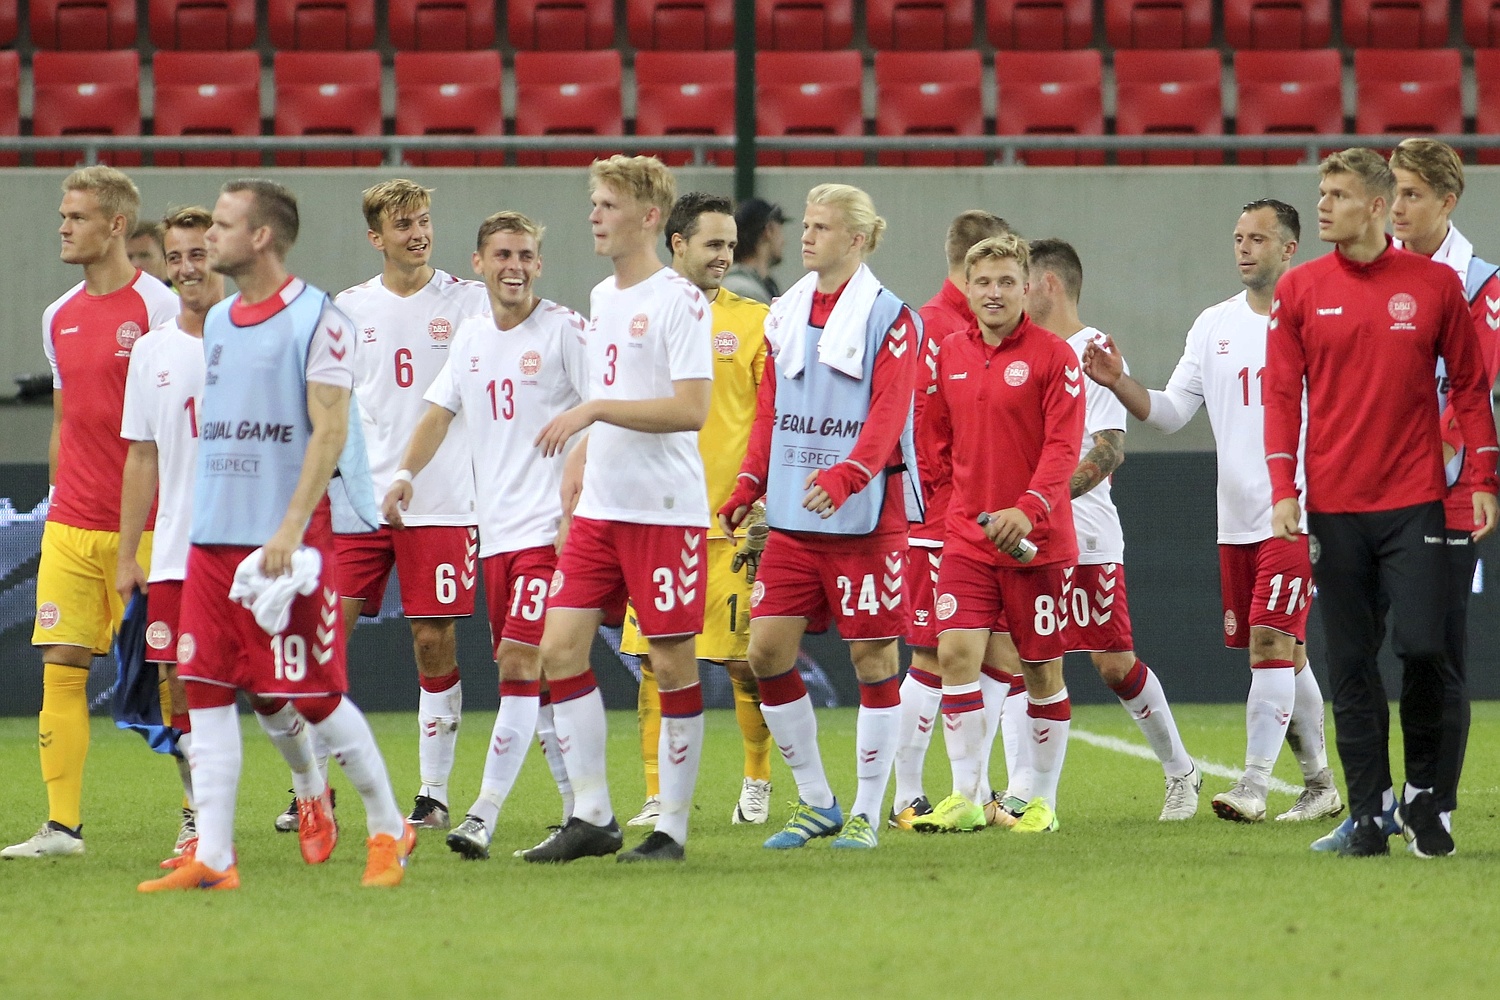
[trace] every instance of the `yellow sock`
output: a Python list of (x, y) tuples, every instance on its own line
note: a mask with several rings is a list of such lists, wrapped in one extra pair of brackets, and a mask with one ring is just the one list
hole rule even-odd
[(757, 681), (752, 678), (744, 681), (732, 680), (736, 719), (742, 734), (745, 758), (745, 777), (768, 782), (771, 778), (770, 761), (772, 738), (761, 710)]
[(659, 689), (648, 659), (642, 659), (642, 679), (638, 696), (638, 719), (642, 745), (642, 753), (647, 797), (660, 797), (658, 755), (661, 726), (661, 709)]
[(41, 771), (48, 793), (50, 820), (76, 830), (81, 825), (81, 800), (83, 775), (90, 739), (88, 704), (86, 690), (89, 670), (49, 663), (44, 665), (43, 702), (39, 718), (39, 740)]

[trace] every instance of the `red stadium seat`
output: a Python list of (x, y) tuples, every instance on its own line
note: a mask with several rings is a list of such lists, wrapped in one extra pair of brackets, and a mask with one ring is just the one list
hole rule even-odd
[(609, 48), (615, 44), (614, 0), (506, 0), (510, 44), (518, 50), (571, 51)]
[[(997, 52), (995, 67), (997, 94), (996, 135), (1103, 135), (1102, 60), (1097, 48), (1054, 52)], [(1031, 166), (1103, 165), (1105, 155), (1102, 150), (1077, 152), (1051, 151), (1023, 152), (1018, 159)]]
[(375, 0), (269, 0), (268, 21), (271, 43), (277, 50), (360, 50), (372, 48), (375, 42)]
[[(1477, 108), (1475, 131), (1482, 135), (1500, 135), (1500, 49), (1476, 49), (1474, 53), (1474, 72), (1477, 94)], [(1485, 164), (1500, 164), (1500, 148), (1478, 151), (1478, 162)]]
[[(277, 52), (273, 70), (276, 91), (275, 134), (279, 136), (325, 135), (380, 136), (382, 129), (380, 94), (381, 71), (379, 54), (372, 52)], [(332, 151), (298, 152), (277, 152), (275, 160), (277, 166), (374, 166), (383, 162), (379, 151), (363, 152)]]
[[(152, 62), (155, 87), (153, 132), (160, 136), (258, 136), (261, 132), (260, 107), (260, 60), (257, 52), (185, 52), (160, 51)], [(258, 151), (192, 153), (170, 152), (156, 153), (155, 165), (207, 167), (258, 166), (262, 160)]]
[(152, 44), (159, 49), (190, 50), (246, 50), (254, 47), (257, 40), (256, 6), (254, 0), (149, 0), (149, 33)]
[[(857, 136), (863, 134), (862, 101), (862, 61), (859, 51), (828, 52), (813, 58), (794, 52), (761, 52), (757, 54), (757, 133), (761, 136)], [(764, 152), (759, 153), (758, 162), (763, 165), (819, 166), (864, 164), (862, 151), (821, 152)]]
[(733, 0), (626, 0), (628, 35), (631, 46), (644, 50), (684, 50), (697, 51), (730, 49), (734, 42), (734, 17)]
[[(1248, 50), (1235, 53), (1234, 64), (1238, 97), (1236, 132), (1241, 135), (1294, 134), (1338, 134), (1344, 131), (1341, 82), (1342, 69), (1340, 52), (1330, 49), (1315, 50), (1271, 51)], [(1297, 164), (1303, 159), (1301, 149), (1266, 151), (1241, 150), (1236, 161), (1241, 164)]]
[[(876, 135), (887, 136), (946, 136), (983, 135), (984, 127), (981, 90), (982, 68), (980, 53), (971, 49), (962, 51), (916, 52), (877, 52), (874, 60), (877, 91)], [(983, 165), (988, 157), (981, 150), (908, 153), (885, 152), (878, 155), (878, 164), (930, 166)]]
[[(98, 52), (35, 52), (32, 71), (34, 89), (33, 134), (37, 136), (105, 135), (140, 136), (139, 59), (136, 50)], [(36, 153), (36, 166), (69, 166), (82, 160), (81, 151)], [(140, 165), (141, 159), (139, 152), (101, 154), (99, 161), (121, 166)]]
[(840, 50), (848, 48), (853, 42), (853, 0), (756, 0), (757, 44), (760, 50)]
[(973, 3), (969, 0), (869, 0), (866, 6), (866, 33), (869, 46), (879, 50), (911, 50), (922, 51), (970, 48), (974, 39)]
[[(500, 54), (493, 50), (466, 52), (397, 52), (395, 58), (396, 108), (395, 135), (502, 135), (504, 130), (501, 97), (502, 64)], [(504, 163), (503, 150), (485, 152), (407, 151), (403, 160), (413, 166), (498, 166)]]
[(1092, 0), (988, 0), (986, 7), (986, 27), (988, 40), (997, 49), (1010, 50), (1055, 51), (1085, 48), (1092, 46), (1094, 31)]
[(1476, 49), (1484, 49), (1500, 46), (1500, 0), (1462, 0), (1462, 18), (1464, 39), (1467, 44)]
[(487, 49), (494, 46), (496, 33), (496, 17), (495, 0), (390, 0), (388, 5), (389, 33), (392, 46), (401, 51), (445, 51)]
[(1323, 48), (1329, 45), (1332, 37), (1331, 18), (1331, 0), (1228, 0), (1223, 6), (1225, 44), (1235, 49), (1259, 49), (1282, 50)]
[(38, 49), (70, 51), (89, 51), (134, 48), (137, 42), (136, 0), (31, 0), (29, 17), (31, 44)]
[(18, 0), (0, 0), (0, 47), (7, 47), (12, 45), (17, 38), (19, 23)]
[(1212, 0), (1104, 0), (1104, 14), (1107, 38), (1110, 45), (1116, 48), (1178, 49), (1204, 48), (1212, 43)]
[[(20, 135), (19, 97), (20, 63), (18, 53), (13, 50), (0, 50), (0, 136), (15, 137)], [(11, 167), (19, 165), (19, 153), (0, 153), (0, 167)]]
[[(594, 51), (561, 53), (521, 52), (515, 53), (516, 109), (516, 134), (534, 136), (557, 135), (596, 135), (602, 137), (623, 135), (621, 56), (617, 48)], [(524, 166), (557, 165), (588, 165), (596, 156), (619, 150), (619, 146), (601, 142), (600, 151), (518, 152), (517, 163)]]
[(1461, 96), (1462, 61), (1459, 51), (1452, 49), (1374, 49), (1355, 51), (1354, 61), (1357, 98), (1355, 131), (1362, 135), (1399, 135), (1459, 133), (1463, 131)]
[[(735, 57), (732, 51), (700, 52), (661, 52), (641, 51), (636, 56), (637, 109), (635, 133), (639, 136), (733, 135), (735, 122)], [(670, 166), (691, 162), (688, 152), (657, 153)], [(709, 162), (729, 166), (735, 161), (731, 152), (710, 154)]]
[[(1223, 135), (1220, 56), (1218, 50), (1154, 50), (1134, 49), (1115, 52), (1115, 67), (1117, 87), (1116, 135)], [(1222, 164), (1222, 150), (1120, 151), (1116, 161), (1122, 165), (1153, 165)]]
[(1444, 47), (1449, 41), (1449, 0), (1343, 0), (1342, 29), (1344, 45), (1352, 49), (1370, 48), (1407, 49)]

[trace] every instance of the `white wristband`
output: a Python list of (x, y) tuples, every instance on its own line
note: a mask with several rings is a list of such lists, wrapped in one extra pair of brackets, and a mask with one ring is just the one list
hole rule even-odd
[(393, 486), (395, 482), (404, 482), (411, 485), (413, 479), (413, 473), (408, 469), (403, 468), (396, 471), (393, 476)]

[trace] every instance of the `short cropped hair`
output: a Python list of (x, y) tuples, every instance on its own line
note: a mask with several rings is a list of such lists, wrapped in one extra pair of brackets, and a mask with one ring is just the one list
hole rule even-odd
[(432, 190), (407, 179), (398, 178), (380, 182), (364, 190), (362, 194), (362, 211), (370, 231), (379, 233), (383, 217), (430, 207)]
[(1079, 301), (1083, 284), (1083, 271), (1081, 260), (1074, 247), (1066, 241), (1055, 237), (1032, 241), (1029, 246), (1030, 270), (1051, 272), (1060, 280), (1069, 298), (1075, 303)]
[(1370, 195), (1384, 198), (1388, 204), (1393, 198), (1396, 184), (1394, 174), (1385, 160), (1372, 150), (1361, 147), (1353, 147), (1328, 155), (1319, 165), (1319, 177), (1337, 173), (1349, 173), (1359, 178)]
[(121, 215), (125, 217), (127, 234), (135, 229), (141, 200), (138, 188), (126, 174), (115, 168), (103, 165), (95, 165), (76, 169), (64, 179), (61, 186), (63, 191), (88, 191), (94, 195), (100, 207), (109, 218)]
[(738, 241), (734, 257), (739, 262), (754, 254), (764, 235), (771, 224), (785, 223), (785, 216), (780, 206), (758, 198), (750, 198), (740, 202), (734, 213), (737, 227)]
[(164, 246), (164, 226), (160, 223), (152, 221), (139, 221), (131, 230), (128, 235), (128, 239), (132, 240), (143, 237), (150, 237), (160, 246)]
[(1023, 275), (1030, 275), (1030, 251), (1027, 241), (1013, 233), (1007, 233), (997, 236), (988, 238), (971, 247), (965, 257), (965, 273), (966, 277), (975, 265), (985, 260), (998, 259), (1011, 259), (1016, 261)]
[(615, 155), (606, 159), (592, 161), (589, 174), (590, 192), (602, 185), (607, 185), (618, 192), (632, 197), (640, 203), (658, 208), (664, 225), (676, 201), (676, 180), (668, 168), (656, 157)]
[(1262, 198), (1251, 201), (1242, 207), (1242, 214), (1269, 208), (1275, 215), (1284, 242), (1292, 242), (1300, 240), (1300, 216), (1296, 209), (1288, 203), (1272, 198)]
[(698, 229), (698, 220), (703, 214), (716, 213), (733, 217), (733, 206), (729, 198), (702, 192), (690, 192), (678, 198), (667, 219), (664, 232), (667, 251), (672, 252), (672, 236), (680, 233), (686, 241), (691, 239)]
[(188, 206), (170, 209), (159, 224), (163, 232), (175, 228), (193, 229), (205, 231), (212, 227), (212, 216), (208, 210), (200, 206)]
[(871, 198), (865, 191), (847, 184), (825, 183), (811, 189), (807, 197), (807, 204), (830, 205), (840, 210), (845, 224), (851, 232), (865, 235), (863, 253), (866, 257), (876, 250), (886, 226), (886, 220), (877, 215)]
[(479, 227), (476, 244), (476, 252), (482, 252), (489, 238), (496, 233), (505, 233), (530, 236), (535, 240), (539, 251), (545, 232), (545, 227), (539, 225), (521, 212), (507, 210), (494, 213), (485, 219)]
[(965, 211), (952, 220), (946, 234), (945, 249), (948, 265), (951, 271), (964, 264), (968, 250), (982, 240), (1013, 231), (1005, 219), (987, 211), (978, 209)]
[(1404, 169), (1416, 174), (1431, 187), (1440, 199), (1451, 193), (1457, 198), (1461, 197), (1465, 186), (1463, 165), (1459, 156), (1453, 148), (1439, 141), (1426, 138), (1407, 138), (1397, 145), (1389, 160), (1389, 166), (1393, 169)]
[(296, 196), (284, 185), (266, 178), (242, 178), (226, 182), (221, 189), (221, 194), (248, 193), (252, 195), (252, 204), (249, 213), (249, 222), (253, 228), (268, 227), (272, 230), (274, 253), (283, 258), (289, 253), (297, 238), (300, 226), (300, 217)]

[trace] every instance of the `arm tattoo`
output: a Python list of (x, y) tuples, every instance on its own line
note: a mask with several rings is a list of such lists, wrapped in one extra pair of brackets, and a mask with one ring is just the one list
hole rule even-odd
[(1124, 431), (1112, 429), (1093, 434), (1094, 446), (1081, 460), (1070, 481), (1070, 498), (1075, 499), (1089, 492), (1115, 472), (1124, 460)]

